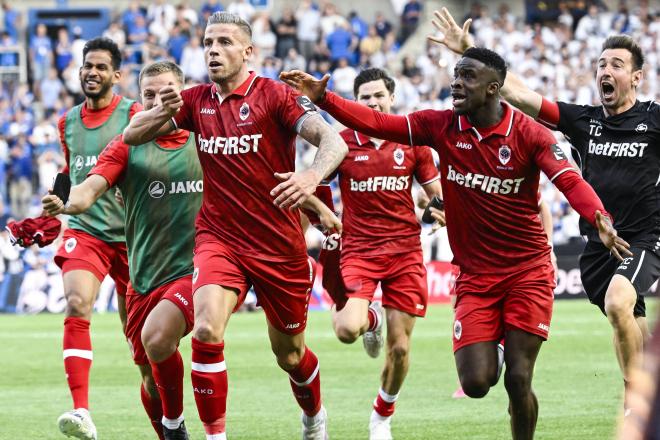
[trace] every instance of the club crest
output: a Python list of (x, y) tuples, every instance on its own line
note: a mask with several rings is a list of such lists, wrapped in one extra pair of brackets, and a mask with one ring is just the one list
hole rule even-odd
[(250, 111), (249, 105), (247, 103), (243, 103), (239, 110), (239, 116), (242, 121), (244, 121), (249, 117)]
[(403, 150), (401, 148), (397, 148), (394, 152), (393, 155), (395, 163), (400, 167), (403, 163), (405, 158), (405, 154)]
[(510, 147), (506, 145), (502, 145), (499, 149), (499, 159), (503, 166), (504, 165), (505, 165), (510, 161), (511, 157), (511, 151)]

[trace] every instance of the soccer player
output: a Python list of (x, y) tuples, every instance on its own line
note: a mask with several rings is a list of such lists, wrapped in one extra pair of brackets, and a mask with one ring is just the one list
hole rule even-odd
[(468, 397), (483, 397), (497, 380), (498, 358), (496, 344), (504, 336), (506, 340), (504, 355), (506, 365), (505, 384), (510, 402), (511, 426), (514, 439), (532, 439), (538, 414), (538, 403), (531, 386), (535, 361), (542, 343), (548, 337), (555, 283), (554, 273), (550, 260), (550, 247), (538, 216), (538, 183), (541, 169), (567, 198), (570, 204), (598, 230), (602, 241), (620, 259), (628, 244), (617, 236), (609, 217), (593, 190), (570, 164), (548, 130), (500, 100), (499, 92), (506, 75), (506, 64), (500, 56), (488, 49), (474, 48), (465, 52), (456, 65), (451, 85), (454, 109), (445, 111), (425, 110), (403, 116), (384, 114), (325, 91), (329, 75), (319, 80), (301, 71), (283, 72), (281, 78), (316, 102), (343, 124), (367, 135), (410, 145), (429, 145), (439, 153), (447, 229), (456, 264), (461, 272), (456, 282), (457, 297), (453, 337), (456, 364), (461, 385)]
[[(613, 257), (600, 240), (596, 230), (582, 219), (580, 224), (581, 233), (587, 237), (587, 243), (579, 262), (583, 286), (589, 298), (607, 317), (613, 329), (615, 351), (626, 386), (631, 369), (640, 361), (643, 345), (649, 334), (643, 295), (660, 276), (660, 207), (657, 201), (660, 194), (658, 167), (660, 150), (656, 147), (660, 141), (660, 106), (653, 101), (641, 102), (636, 99), (636, 90), (642, 79), (644, 56), (638, 44), (629, 36), (619, 35), (607, 38), (603, 44), (596, 71), (596, 79), (601, 105), (592, 106), (550, 101), (530, 89), (515, 74), (508, 75), (502, 90), (503, 97), (510, 103), (551, 128), (562, 132), (571, 141), (573, 158), (580, 167), (585, 180), (590, 183), (601, 198), (607, 210), (614, 215), (616, 228), (620, 236), (630, 243), (632, 255), (621, 261)], [(447, 11), (436, 12), (436, 25), (446, 36), (435, 40), (460, 53), (473, 45), (469, 32), (469, 19), (461, 29)]]
[[(302, 409), (303, 439), (322, 439), (326, 437), (326, 413), (321, 401), (319, 366), (316, 356), (305, 344), (304, 336), (312, 273), (300, 224), (298, 208), (314, 191), (319, 182), (334, 170), (346, 154), (347, 148), (340, 136), (325, 123), (310, 101), (279, 82), (259, 77), (246, 66), (252, 52), (250, 25), (235, 14), (220, 12), (209, 17), (204, 37), (205, 58), (211, 83), (191, 88), (181, 92), (169, 87), (159, 90), (162, 104), (137, 115), (124, 132), (124, 142), (137, 145), (178, 128), (195, 131), (197, 150), (204, 176), (204, 199), (196, 223), (193, 283), (195, 318), (192, 341), (192, 380), (197, 408), (209, 440), (225, 440), (227, 373), (224, 358), (224, 333), (232, 312), (242, 301), (250, 285), (254, 286), (257, 297), (266, 314), (271, 345), (279, 366), (288, 373), (294, 395)], [(319, 148), (311, 169), (294, 173), (295, 138), (298, 134)], [(286, 180), (280, 183), (276, 175)]]
[[(338, 304), (333, 313), (333, 326), (338, 339), (345, 343), (352, 343), (362, 334), (364, 346), (369, 356), (378, 357), (383, 344), (382, 327), (387, 322), (387, 354), (381, 377), (381, 387), (376, 397), (369, 425), (371, 439), (391, 439), (390, 423), (398, 395), (408, 370), (410, 341), (416, 318), (425, 316), (428, 290), (420, 240), (421, 229), (416, 217), (411, 193), (413, 177), (418, 181), (429, 198), (441, 194), (439, 176), (430, 147), (413, 148), (409, 145), (390, 142), (368, 137), (352, 129), (346, 129), (340, 133), (349, 147), (349, 153), (333, 174), (338, 176), (343, 208), (342, 218), (344, 229), (342, 234), (341, 271), (345, 285), (352, 287), (345, 304)], [(358, 103), (389, 114), (394, 100), (395, 83), (383, 69), (364, 69), (354, 80), (354, 94)], [(378, 282), (382, 287), (382, 302), (372, 302)]]
[[(53, 261), (62, 269), (64, 290), (66, 302), (63, 341), (64, 368), (73, 402), (73, 410), (62, 414), (58, 420), (59, 429), (65, 435), (87, 440), (96, 438), (96, 430), (88, 410), (89, 373), (93, 357), (89, 327), (94, 304), (101, 283), (108, 273), (115, 282), (118, 295), (118, 306), (123, 328), (126, 322), (125, 299), (128, 270), (124, 231), (124, 211), (112, 194), (104, 194), (86, 213), (69, 218), (69, 228), (64, 232), (63, 243)], [(69, 174), (73, 185), (83, 181), (96, 162), (101, 151), (116, 135), (120, 134), (130, 119), (141, 107), (138, 103), (113, 93), (112, 87), (120, 81), (121, 52), (112, 40), (105, 38), (96, 38), (87, 42), (83, 49), (84, 62), (79, 74), (82, 90), (86, 97), (85, 102), (71, 109), (61, 117), (58, 124), (60, 139), (66, 162), (63, 172)]]

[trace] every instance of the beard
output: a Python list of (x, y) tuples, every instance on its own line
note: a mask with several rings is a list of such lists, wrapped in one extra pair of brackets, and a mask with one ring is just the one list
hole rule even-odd
[(84, 95), (88, 98), (95, 99), (103, 96), (107, 94), (109, 90), (111, 90), (113, 85), (110, 81), (104, 82), (100, 84), (99, 88), (95, 91), (90, 91), (86, 88), (83, 80), (81, 80), (81, 88)]

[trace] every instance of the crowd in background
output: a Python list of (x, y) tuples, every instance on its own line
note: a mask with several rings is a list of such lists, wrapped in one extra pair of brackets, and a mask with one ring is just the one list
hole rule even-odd
[[(318, 77), (331, 72), (330, 89), (352, 99), (354, 78), (362, 67), (385, 67), (396, 79), (395, 113), (405, 113), (425, 108), (444, 109), (451, 107), (450, 84), (457, 57), (445, 48), (432, 44), (415, 33), (424, 16), (423, 1), (407, 0), (400, 17), (392, 22), (381, 13), (366, 17), (328, 1), (301, 0), (292, 8), (257, 10), (246, 0), (207, 0), (198, 11), (184, 1), (174, 5), (163, 0), (132, 1), (127, 9), (115, 11), (111, 24), (99, 34), (114, 39), (123, 51), (122, 79), (115, 92), (137, 99), (137, 75), (143, 64), (167, 58), (180, 64), (189, 85), (207, 81), (201, 38), (207, 18), (216, 11), (227, 10), (238, 14), (252, 24), (254, 51), (251, 67), (262, 76), (276, 79), (281, 70), (303, 69)], [(525, 17), (512, 15), (506, 3), (499, 5), (474, 2), (468, 14), (460, 19), (473, 18), (472, 31), (478, 44), (495, 50), (506, 58), (511, 70), (522, 76), (528, 85), (548, 98), (584, 104), (598, 104), (598, 96), (594, 79), (594, 67), (603, 39), (611, 33), (629, 33), (640, 43), (647, 58), (643, 81), (638, 91), (639, 100), (653, 100), (658, 93), (658, 42), (660, 38), (660, 11), (650, 9), (647, 0), (622, 2), (617, 9), (609, 10), (599, 1), (561, 1), (556, 15), (539, 17), (529, 10)], [(7, 219), (39, 215), (41, 197), (47, 190), (64, 161), (59, 145), (56, 120), (68, 109), (83, 100), (78, 75), (84, 43), (81, 28), (62, 27), (53, 38), (44, 24), (28, 27), (24, 17), (5, 1), (2, 6), (4, 28), (0, 35), (0, 47), (25, 47), (29, 76), (28, 84), (4, 78), (0, 85), (0, 213), (3, 227)], [(579, 236), (576, 214), (557, 191), (544, 178), (541, 195), (549, 203), (554, 219), (556, 244), (564, 243)], [(315, 150), (301, 141), (297, 163), (302, 167), (311, 163)], [(20, 257), (9, 251), (6, 233), (0, 236), (0, 252), (4, 263)], [(0, 69), (16, 65), (19, 59), (15, 52), (0, 52)], [(445, 238), (439, 233), (440, 244), (436, 243), (427, 258), (443, 258), (447, 253)], [(47, 258), (32, 258), (25, 252), (30, 264), (46, 264)], [(561, 134), (557, 133), (559, 144), (569, 153), (570, 147)], [(318, 247), (318, 236), (309, 235), (310, 244)], [(404, 45), (411, 36), (416, 39), (411, 48)]]

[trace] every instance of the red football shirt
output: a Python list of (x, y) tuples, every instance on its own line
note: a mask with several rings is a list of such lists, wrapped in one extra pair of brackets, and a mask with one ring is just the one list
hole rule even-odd
[(434, 162), (431, 149), (427, 147), (416, 147), (385, 141), (378, 146), (369, 138), (353, 130), (348, 129), (341, 132), (342, 137), (349, 147), (349, 152), (335, 172), (338, 176), (343, 207), (342, 220), (343, 224), (342, 245), (342, 254), (376, 255), (407, 252), (421, 249), (420, 235), (421, 229), (416, 217), (411, 192), (413, 176), (422, 186), (440, 178)]
[[(471, 126), (466, 117), (456, 115), (453, 110), (440, 111), (426, 110), (413, 113), (405, 117), (380, 113), (327, 93), (321, 107), (327, 110), (342, 123), (353, 127), (370, 135), (384, 137), (412, 145), (430, 145), (439, 153), (441, 175), (449, 240), (454, 254), (454, 262), (463, 271), (471, 273), (507, 273), (532, 267), (549, 258), (550, 249), (538, 215), (538, 187), (541, 170), (553, 181), (571, 170), (576, 172), (556, 144), (556, 140), (546, 128), (503, 102), (504, 115), (500, 122), (490, 129), (478, 129)], [(595, 194), (579, 184), (584, 183), (575, 173), (570, 182), (571, 188), (578, 188), (587, 203), (583, 207), (590, 210), (589, 215), (592, 222), (596, 208), (605, 211)]]
[[(122, 98), (120, 95), (113, 95), (113, 99), (109, 105), (100, 109), (89, 109), (86, 104), (82, 106), (81, 113), (81, 119), (84, 125), (89, 129), (93, 129), (102, 125), (112, 114)], [(65, 124), (68, 111), (62, 115), (58, 121), (58, 128), (62, 150), (65, 158), (65, 165), (61, 172), (69, 174), (69, 151), (65, 139)], [(132, 118), (134, 114), (142, 110), (142, 105), (135, 101), (130, 108), (129, 113), (129, 118)], [(117, 134), (124, 130), (122, 127)]]
[(202, 241), (211, 237), (224, 243), (237, 253), (280, 262), (290, 257), (299, 257), (306, 254), (306, 247), (300, 223), (300, 212), (280, 209), (274, 203), (270, 191), (280, 183), (274, 176), (275, 172), (285, 173), (295, 170), (295, 140), (299, 126), (306, 115), (316, 111), (310, 101), (282, 83), (250, 74), (248, 79), (230, 95), (222, 99), (213, 84), (200, 85), (181, 92), (184, 104), (173, 120), (177, 127), (195, 132), (197, 149), (204, 176), (204, 192), (202, 206), (196, 221), (197, 240)]

